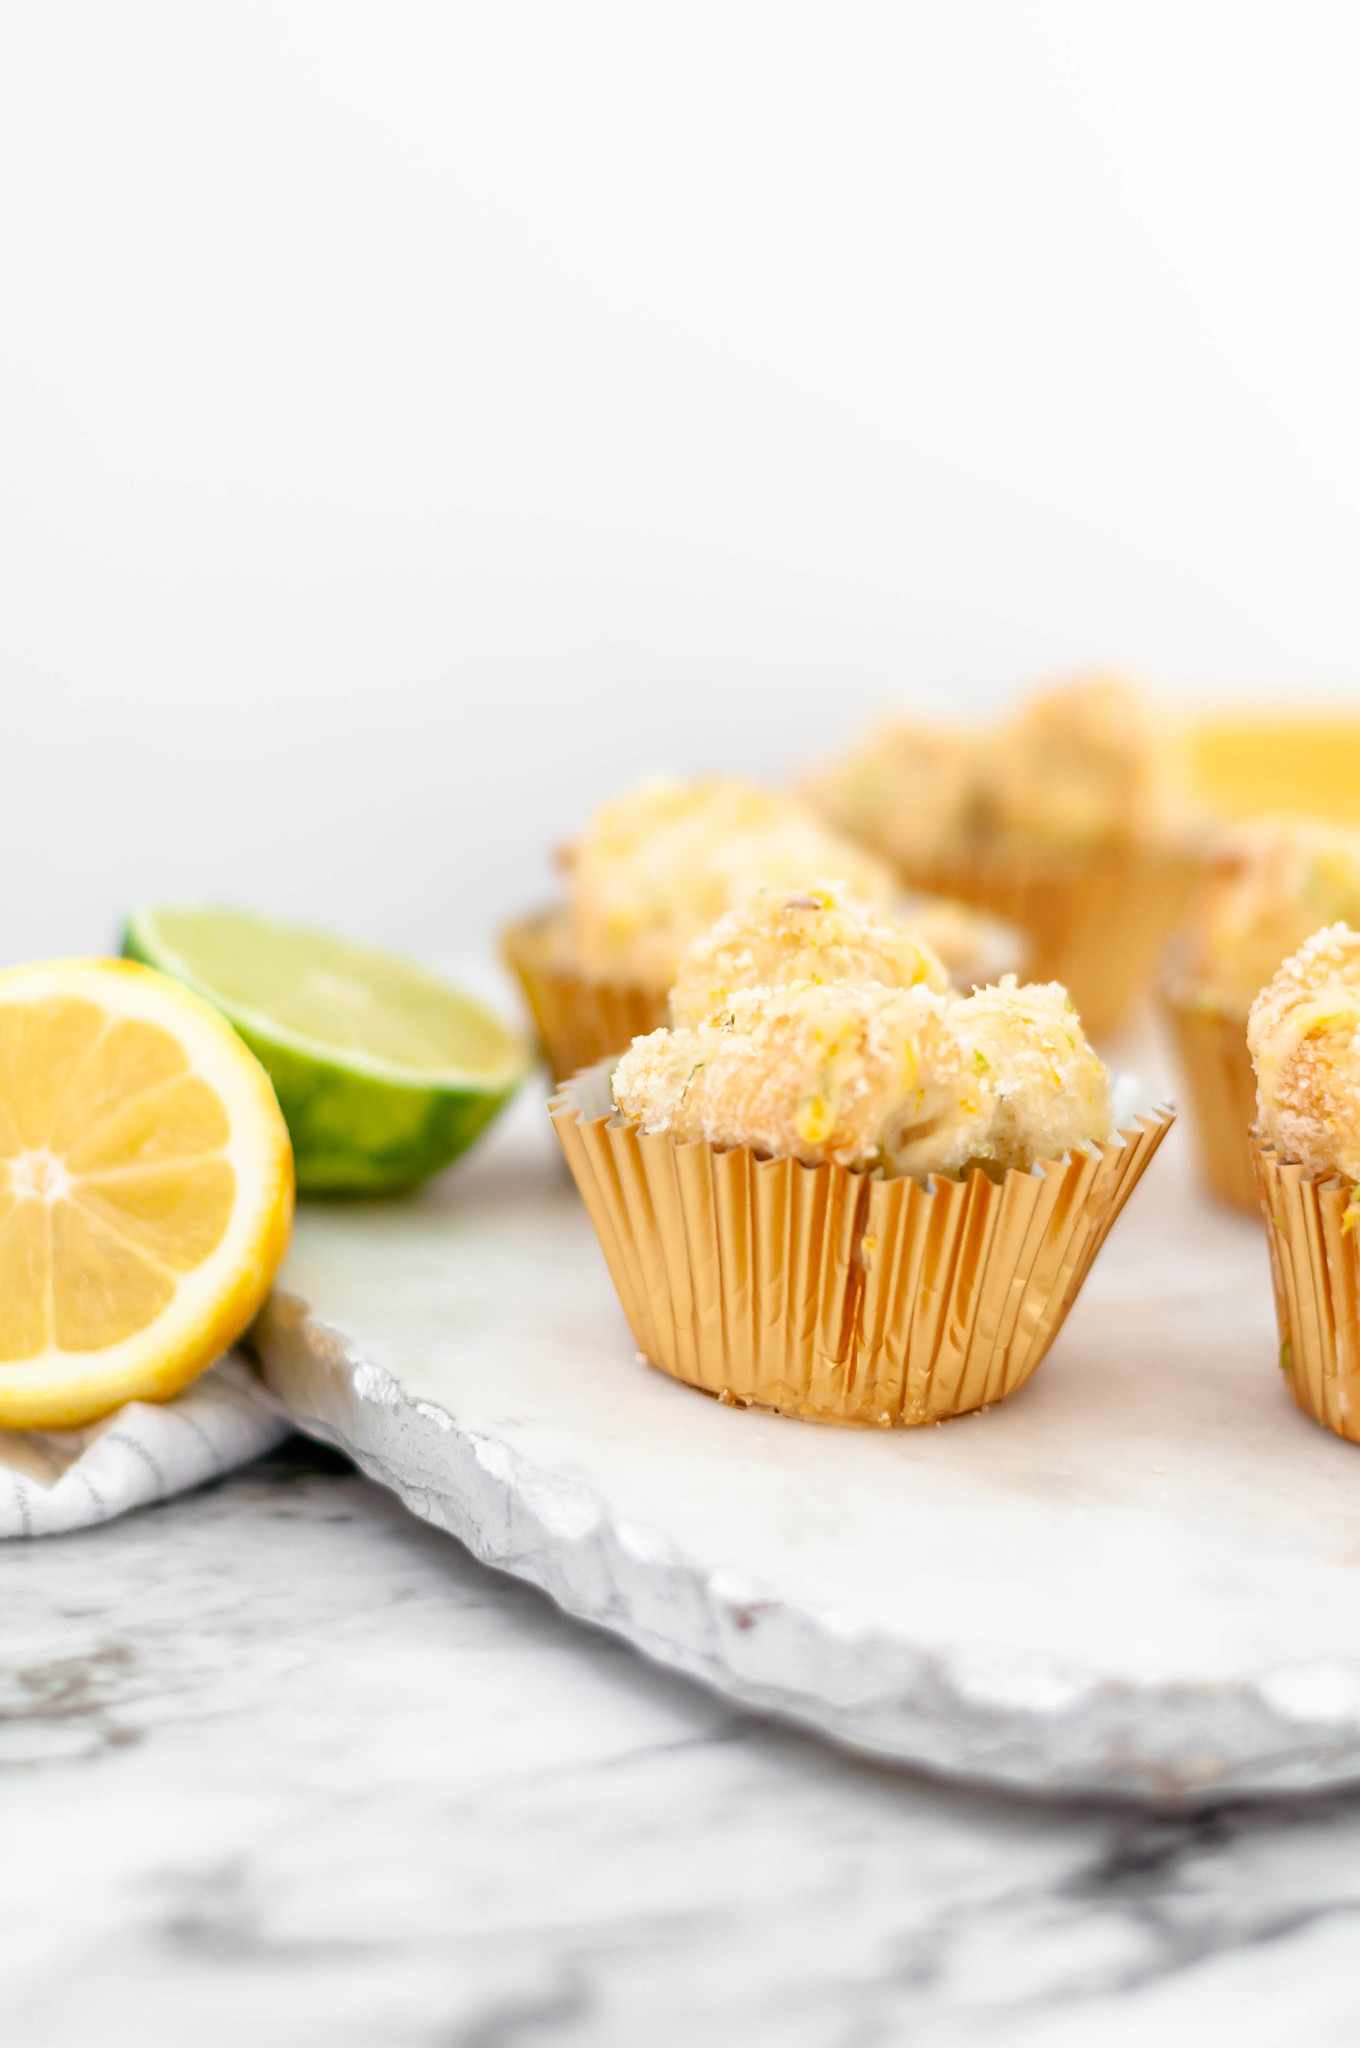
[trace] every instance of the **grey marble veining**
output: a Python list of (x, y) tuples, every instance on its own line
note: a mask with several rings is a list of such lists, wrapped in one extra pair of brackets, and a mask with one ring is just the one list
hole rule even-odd
[(546, 1589), (568, 1612), (617, 1630), (646, 1653), (759, 1712), (779, 1713), (875, 1756), (987, 1784), (1169, 1800), (1331, 1789), (1360, 1779), (1360, 1520), (1355, 1449), (1302, 1416), (1283, 1385), (1264, 1235), (1253, 1221), (1210, 1208), (1194, 1188), (1183, 1132), (1174, 1130), (1116, 1227), (1048, 1361), (1011, 1400), (932, 1430), (835, 1430), (722, 1406), (641, 1365), (583, 1207), (562, 1171), (541, 1099), (528, 1092), (472, 1161), (406, 1203), (306, 1207), (256, 1342), (269, 1384), (301, 1428), (335, 1445), (482, 1559)]
[(1360, 1798), (1221, 1807), (1164, 1820), (1113, 1807), (1048, 1807), (950, 1789), (856, 1760), (737, 1710), (559, 1615), (535, 1592), (488, 1571), (366, 1481), (293, 1449), (215, 1488), (95, 1531), (7, 1550), (0, 1562), (0, 2039), (57, 2048), (193, 2042), (195, 2048), (578, 2048), (665, 2048), (698, 2040), (756, 2048), (871, 2048), (896, 2042), (1082, 2048), (1231, 2040), (1251, 2048), (1339, 2048), (1360, 2038)]

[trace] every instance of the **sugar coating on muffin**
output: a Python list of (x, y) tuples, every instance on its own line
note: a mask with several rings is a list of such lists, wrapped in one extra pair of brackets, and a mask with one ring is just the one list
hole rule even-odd
[(1261, 817), (1226, 828), (1213, 845), (1207, 869), (1187, 912), (1182, 973), (1193, 994), (1206, 1003), (1242, 1017), (1285, 959), (1312, 933), (1339, 922), (1360, 928), (1360, 830), (1307, 818)]
[(724, 1147), (746, 1145), (768, 1155), (905, 1173), (956, 1170), (975, 1155), (990, 1121), (993, 1093), (950, 1028), (946, 999), (926, 988), (894, 989), (876, 983), (805, 983), (747, 988), (695, 1027), (661, 1031), (637, 1040), (614, 1072), (614, 1093), (618, 1106), (648, 1129)]
[(887, 903), (897, 886), (890, 870), (866, 850), (839, 837), (810, 807), (795, 797), (720, 777), (686, 783), (659, 777), (635, 787), (601, 808), (566, 856), (568, 898), (562, 940), (576, 969), (590, 979), (639, 984), (663, 992), (671, 986), (685, 945), (731, 908), (766, 888), (796, 892), (822, 876), (836, 876), (850, 897), (869, 908)]
[(1316, 932), (1279, 969), (1253, 1002), (1246, 1031), (1257, 1079), (1261, 1131), (1282, 1157), (1315, 1174), (1336, 1174), (1360, 1183), (1360, 933), (1341, 923)]
[(695, 1026), (738, 991), (753, 986), (774, 987), (794, 982), (867, 981), (891, 988), (922, 986), (940, 992), (949, 984), (944, 964), (916, 933), (852, 901), (839, 883), (819, 880), (796, 892), (766, 889), (726, 914), (685, 948), (670, 999), (672, 1023)]
[(879, 726), (861, 747), (813, 775), (805, 792), (831, 822), (909, 871), (962, 859), (997, 858), (1021, 848), (1056, 852), (1143, 843), (1180, 828), (1185, 807), (1175, 749), (1169, 728), (1143, 693), (1117, 677), (1097, 674), (1039, 693), (996, 727), (973, 731), (896, 718)]
[(897, 989), (866, 980), (745, 987), (700, 1022), (638, 1038), (613, 1072), (617, 1107), (648, 1130), (722, 1147), (749, 1146), (762, 1154), (898, 1175), (958, 1174), (975, 1163), (1022, 1170), (1083, 1143), (1099, 1143), (1114, 1136), (1108, 1084), (1059, 988), (1021, 986), (1009, 980), (969, 998), (918, 986)]
[(1090, 1047), (1066, 990), (1059, 983), (1021, 984), (1011, 975), (957, 1002), (953, 1014), (956, 1031), (991, 1084), (995, 1096), (986, 1156), (1002, 1168), (1027, 1168), (1036, 1158), (1057, 1158), (1081, 1143), (1107, 1139), (1113, 1130), (1108, 1071)]

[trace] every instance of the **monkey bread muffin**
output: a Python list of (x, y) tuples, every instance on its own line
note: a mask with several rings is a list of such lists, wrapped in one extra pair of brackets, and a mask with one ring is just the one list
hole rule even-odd
[(1342, 923), (1315, 933), (1281, 967), (1252, 1004), (1247, 1030), (1248, 1044), (1258, 1082), (1259, 1128), (1264, 1139), (1283, 1158), (1298, 1162), (1308, 1173), (1360, 1182), (1360, 933)]
[(1110, 1227), (1171, 1121), (1134, 1083), (1114, 1092), (1062, 988), (1004, 980), (965, 997), (873, 941), (873, 919), (784, 904), (732, 913), (682, 972), (675, 1025), (638, 1037), (622, 1058), (579, 1075), (553, 1099), (553, 1121), (591, 1215), (639, 1350), (661, 1369), (724, 1400), (821, 1420), (917, 1425), (986, 1405), (1019, 1387), (1044, 1356)]
[(864, 980), (891, 988), (922, 986), (940, 993), (950, 981), (942, 960), (916, 932), (892, 922), (853, 902), (839, 884), (818, 879), (804, 891), (765, 890), (729, 911), (682, 952), (669, 1000), (671, 1021), (679, 1026), (697, 1023), (738, 990), (805, 980), (815, 982)]
[(1340, 920), (1360, 926), (1360, 831), (1307, 818), (1260, 817), (1230, 826), (1215, 839), (1170, 956), (1162, 992), (1163, 1008), (1189, 1089), (1202, 1176), (1213, 1194), (1257, 1215), (1259, 1199), (1248, 1134), (1256, 1113), (1256, 1084), (1247, 1045), (1247, 1014), (1257, 994), (1309, 935)]
[[(602, 807), (563, 858), (567, 893), (559, 910), (514, 924), (505, 935), (505, 954), (520, 979), (557, 1079), (627, 1044), (632, 1037), (668, 1021), (667, 997), (686, 946), (729, 910), (767, 889), (796, 894), (826, 876), (847, 899), (897, 925), (900, 886), (892, 868), (864, 847), (843, 838), (797, 797), (717, 777), (688, 783), (659, 778), (640, 784)], [(1016, 964), (1016, 934), (959, 906), (931, 903), (912, 905), (906, 914), (935, 933), (946, 970), (964, 978)]]
[(809, 777), (803, 791), (830, 823), (893, 863), (907, 883), (988, 909), (1018, 925), (1031, 942), (1033, 972), (1068, 985), (1089, 1029), (1099, 1035), (1115, 1029), (1148, 979), (1157, 949), (1181, 911), (1194, 871), (1194, 851), (1177, 750), (1168, 727), (1139, 692), (1117, 678), (1096, 675), (1039, 694), (998, 726), (980, 730), (931, 726), (915, 719), (890, 719), (849, 755)]
[(819, 875), (835, 875), (856, 900), (867, 906), (888, 904), (897, 885), (888, 865), (834, 832), (797, 799), (720, 777), (685, 785), (657, 778), (604, 805), (566, 857), (570, 887), (565, 915), (572, 958), (593, 979), (638, 982), (665, 991), (671, 984), (682, 947), (726, 911), (766, 887), (793, 889)]
[(646, 1132), (669, 1131), (680, 1144), (695, 1139), (720, 1147), (748, 1145), (763, 1155), (895, 1173), (958, 1171), (978, 1155), (991, 1122), (992, 1092), (979, 1062), (976, 1068), (941, 996), (923, 988), (894, 990), (877, 983), (821, 981), (742, 989), (696, 1026), (664, 1029), (635, 1041), (613, 1072), (614, 1103)]
[(1313, 934), (1280, 968), (1252, 1005), (1246, 1035), (1257, 1079), (1259, 1119), (1251, 1142), (1269, 1237), (1281, 1348), (1279, 1359), (1297, 1403), (1316, 1420), (1355, 1442), (1360, 1436), (1360, 1198), (1360, 932), (1340, 923)]
[(1001, 985), (964, 998), (861, 980), (821, 980), (742, 988), (695, 1026), (664, 1029), (635, 1041), (613, 1072), (614, 1102), (643, 1128), (721, 1146), (750, 1145), (763, 1154), (898, 1174), (958, 1173), (974, 1163), (1026, 1172), (1035, 1160), (1113, 1138), (1108, 1074), (1090, 1048), (1064, 991), (1056, 985), (1020, 986), (1009, 976)]

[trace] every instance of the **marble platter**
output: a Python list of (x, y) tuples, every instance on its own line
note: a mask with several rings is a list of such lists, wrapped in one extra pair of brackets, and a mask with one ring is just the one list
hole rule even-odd
[(541, 1095), (531, 1095), (467, 1164), (409, 1203), (304, 1209), (283, 1278), (255, 1333), (266, 1376), (304, 1431), (332, 1443), (483, 1560), (542, 1587), (561, 1607), (731, 1697), (884, 1759), (1029, 1791), (1108, 1792), (1171, 1805), (1234, 1793), (1296, 1792), (1360, 1779), (1360, 1454), (1297, 1413), (1279, 1376), (1264, 1238), (1255, 1223), (1203, 1205), (1190, 1188), (1185, 1131), (1175, 1130), (1119, 1224), (1051, 1357), (1018, 1396), (988, 1413), (917, 1432), (827, 1429), (718, 1405), (638, 1363), (585, 1214), (559, 1161)]

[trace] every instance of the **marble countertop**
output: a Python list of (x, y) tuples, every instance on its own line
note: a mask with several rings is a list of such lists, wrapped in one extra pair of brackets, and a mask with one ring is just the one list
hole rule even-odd
[(329, 1454), (298, 1441), (221, 1485), (95, 1531), (0, 1550), (0, 2039), (48, 2047), (257, 2048), (662, 2048), (701, 2040), (750, 2048), (878, 2048), (878, 2044), (1004, 2044), (1009, 2048), (1129, 2048), (1231, 2039), (1242, 2048), (1349, 2048), (1360, 2036), (1360, 1795), (1160, 1819), (1128, 1810), (1048, 1807), (942, 1787), (858, 1760), (741, 1712), (561, 1616), (537, 1593), (487, 1570)]

